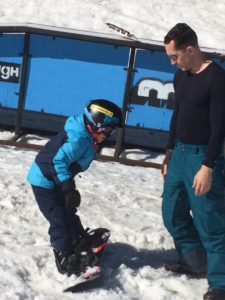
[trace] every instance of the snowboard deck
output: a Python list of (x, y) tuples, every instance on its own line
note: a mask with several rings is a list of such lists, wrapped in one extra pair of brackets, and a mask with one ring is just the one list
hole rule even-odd
[(97, 288), (101, 286), (102, 278), (102, 270), (99, 266), (96, 270), (94, 266), (93, 270), (89, 269), (83, 274), (75, 279), (75, 281), (73, 285), (65, 289), (64, 292), (71, 292), (73, 293), (86, 291), (88, 290)]

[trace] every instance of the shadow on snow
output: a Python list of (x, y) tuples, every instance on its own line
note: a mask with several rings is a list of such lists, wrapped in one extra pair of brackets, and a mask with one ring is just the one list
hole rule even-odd
[(164, 264), (167, 260), (176, 259), (176, 253), (175, 249), (167, 250), (160, 249), (150, 250), (146, 250), (144, 249), (138, 250), (134, 247), (128, 244), (120, 243), (111, 243), (106, 247), (103, 261), (102, 265), (103, 271), (101, 276), (91, 281), (83, 282), (74, 286), (69, 287), (65, 292), (70, 292), (74, 293), (85, 292), (95, 289), (114, 289), (118, 288), (123, 289), (119, 279), (119, 275), (120, 271), (119, 268), (122, 264), (133, 270), (137, 270), (145, 266), (149, 266), (154, 269), (162, 268)]

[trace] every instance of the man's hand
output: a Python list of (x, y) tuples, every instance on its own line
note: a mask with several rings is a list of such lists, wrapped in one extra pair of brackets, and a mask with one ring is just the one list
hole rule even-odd
[(204, 165), (202, 165), (200, 169), (196, 174), (194, 178), (193, 185), (192, 187), (195, 189), (195, 194), (196, 196), (200, 196), (209, 191), (211, 187), (212, 183), (212, 169)]
[(166, 151), (165, 158), (162, 164), (161, 170), (161, 174), (162, 174), (164, 180), (165, 175), (166, 176), (170, 160), (172, 155), (172, 151), (171, 149), (167, 149)]

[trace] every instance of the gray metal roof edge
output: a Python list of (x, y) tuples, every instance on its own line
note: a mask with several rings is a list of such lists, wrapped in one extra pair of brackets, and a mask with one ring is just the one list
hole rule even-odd
[(20, 33), (24, 32), (41, 34), (50, 35), (69, 38), (80, 39), (89, 41), (93, 41), (114, 44), (124, 46), (154, 50), (156, 48), (163, 51), (163, 43), (158, 41), (148, 40), (135, 40), (128, 37), (123, 36), (119, 34), (115, 34), (95, 32), (83, 30), (78, 30), (70, 28), (59, 27), (55, 26), (44, 25), (32, 23), (10, 23), (6, 24), (0, 23), (0, 33)]
[[(113, 44), (130, 47), (143, 49), (164, 51), (164, 45), (162, 41), (140, 38), (134, 39), (124, 36), (120, 34), (114, 34), (97, 32), (82, 30), (78, 30), (71, 28), (52, 26), (40, 24), (32, 23), (0, 23), (0, 33), (20, 33), (24, 32), (33, 33), (63, 37), (68, 38), (80, 39), (82, 40), (99, 42)], [(225, 49), (214, 48), (204, 47), (201, 46), (201, 50), (206, 53), (210, 53), (212, 56), (224, 58), (225, 56)]]

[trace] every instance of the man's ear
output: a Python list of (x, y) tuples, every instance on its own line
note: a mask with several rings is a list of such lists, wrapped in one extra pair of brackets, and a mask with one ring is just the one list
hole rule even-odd
[(187, 52), (191, 55), (193, 55), (195, 51), (194, 47), (192, 46), (188, 46), (186, 49)]

